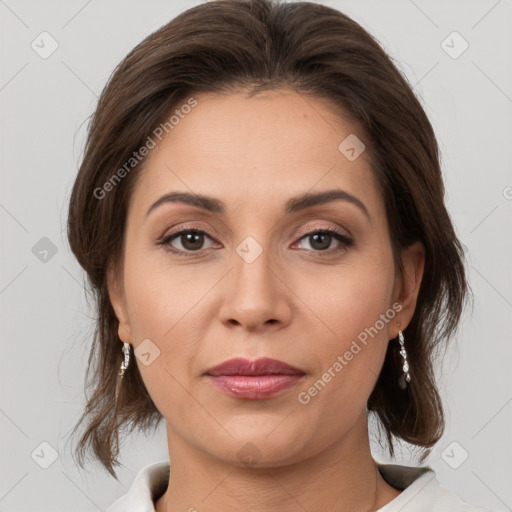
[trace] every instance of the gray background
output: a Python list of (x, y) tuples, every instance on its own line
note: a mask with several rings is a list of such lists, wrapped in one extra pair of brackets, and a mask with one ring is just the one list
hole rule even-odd
[[(75, 468), (66, 438), (84, 404), (83, 381), (93, 316), (84, 296), (82, 271), (70, 253), (65, 236), (66, 206), (83, 146), (87, 117), (93, 113), (97, 97), (116, 64), (144, 37), (196, 2), (171, 1), (0, 1), (1, 72), (0, 81), (1, 121), (1, 174), (0, 216), (2, 241), (0, 287), (2, 338), (0, 424), (0, 511), (102, 511), (128, 488), (140, 467), (168, 456), (163, 427), (153, 439), (135, 435), (124, 444), (119, 484), (96, 465), (90, 463), (85, 471)], [(458, 233), (468, 252), (470, 278), (475, 297), (473, 314), (467, 314), (456, 340), (438, 371), (447, 413), (447, 430), (426, 463), (436, 469), (439, 480), (465, 500), (497, 510), (512, 510), (511, 432), (512, 400), (511, 372), (512, 254), (511, 220), (512, 204), (512, 1), (351, 0), (322, 2), (345, 12), (373, 33), (411, 81), (435, 128), (440, 143), (447, 190), (447, 202)], [(56, 51), (44, 60), (30, 45), (45, 30), (59, 43)], [(464, 42), (447, 36), (457, 30), (470, 47), (455, 59)], [(406, 445), (398, 459), (411, 464), (411, 452)], [(387, 460), (374, 441), (374, 456)]]

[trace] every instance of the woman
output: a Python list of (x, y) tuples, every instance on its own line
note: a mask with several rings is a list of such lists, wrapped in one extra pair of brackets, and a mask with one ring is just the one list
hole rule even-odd
[(429, 120), (410, 87), (378, 43), (357, 23), (334, 9), (311, 3), (272, 3), (266, 0), (219, 0), (191, 8), (145, 39), (119, 64), (101, 96), (89, 130), (85, 154), (70, 199), (68, 233), (73, 252), (88, 275), (97, 300), (98, 325), (90, 360), (90, 398), (77, 427), (85, 425), (77, 451), (80, 464), (89, 448), (114, 477), (119, 449), (119, 430), (149, 430), (165, 418), (170, 459), (142, 468), (128, 493), (115, 502), (108, 511), (353, 510), (478, 511), (439, 484), (431, 468), (378, 463), (371, 455), (368, 434), (369, 412), (379, 420), (392, 456), (394, 440), (404, 440), (422, 449), (421, 463), (442, 435), (445, 419), (433, 372), (435, 351), (454, 335), (467, 292), (462, 250), (445, 207), (437, 143)]

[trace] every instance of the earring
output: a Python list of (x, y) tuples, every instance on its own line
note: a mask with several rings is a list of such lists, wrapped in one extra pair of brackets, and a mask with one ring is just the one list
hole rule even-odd
[(398, 333), (398, 338), (400, 345), (400, 352), (399, 352), (402, 357), (402, 366), (403, 374), (399, 377), (398, 382), (400, 389), (405, 390), (407, 386), (411, 379), (409, 372), (409, 366), (407, 358), (407, 355), (404, 344), (404, 338), (403, 334), (400, 329)]
[[(130, 344), (125, 342), (123, 344), (122, 350), (124, 357), (119, 370), (116, 382), (115, 393), (114, 406), (113, 411), (114, 417), (117, 417), (118, 402), (121, 386), (122, 381), (125, 373), (129, 365), (130, 359)], [(114, 447), (110, 449), (110, 453), (111, 461), (115, 459), (119, 453), (119, 435), (117, 427), (114, 430), (114, 441), (113, 439)]]
[(125, 372), (128, 367), (130, 359), (130, 344), (125, 342), (123, 344), (122, 351), (124, 355), (124, 360), (122, 361), (120, 369), (118, 373), (119, 377), (121, 378), (123, 377)]

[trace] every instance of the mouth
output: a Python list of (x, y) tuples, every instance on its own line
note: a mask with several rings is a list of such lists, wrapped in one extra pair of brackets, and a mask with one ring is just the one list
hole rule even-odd
[(242, 358), (236, 358), (224, 362), (208, 370), (205, 374), (214, 387), (225, 394), (232, 397), (249, 400), (258, 400), (270, 398), (277, 396), (294, 386), (305, 377), (305, 372), (285, 362), (269, 358), (262, 358), (252, 361)]

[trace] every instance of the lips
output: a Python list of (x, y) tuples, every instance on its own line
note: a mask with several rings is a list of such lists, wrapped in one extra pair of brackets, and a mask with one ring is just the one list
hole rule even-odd
[(284, 375), (303, 375), (306, 373), (293, 366), (282, 361), (265, 357), (251, 361), (244, 358), (233, 358), (209, 369), (206, 374), (212, 376), (232, 376), (236, 375), (243, 376)]
[(305, 372), (293, 366), (278, 360), (269, 358), (262, 358), (252, 361), (242, 358), (234, 358), (209, 369), (206, 373), (207, 378), (214, 387), (229, 397), (246, 400), (262, 400), (277, 397), (300, 382), (305, 378)]

